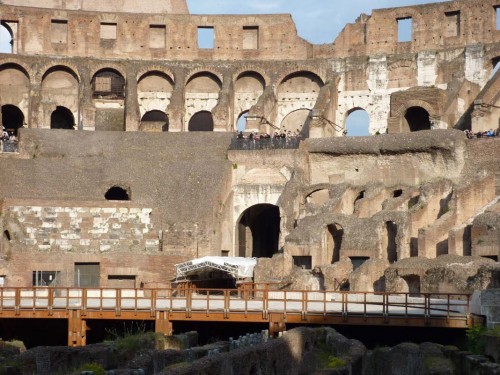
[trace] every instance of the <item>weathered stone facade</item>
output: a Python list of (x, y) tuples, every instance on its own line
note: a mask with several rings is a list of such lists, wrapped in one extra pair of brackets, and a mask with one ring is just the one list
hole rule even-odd
[[(112, 5), (89, 0), (32, 2), (10, 0), (0, 3), (0, 18), (12, 37), (12, 54), (0, 54), (0, 102), (4, 127), (19, 134), (19, 153), (0, 153), (0, 217), (2, 266), (0, 274), (7, 285), (30, 285), (33, 271), (64, 272), (72, 282), (76, 265), (100, 265), (99, 285), (109, 286), (133, 278), (133, 285), (165, 285), (173, 276), (174, 264), (197, 256), (216, 255), (270, 257), (280, 250), (280, 268), (288, 272), (294, 265), (324, 268), (327, 285), (335, 285), (335, 268), (342, 280), (350, 267), (327, 267), (332, 264), (351, 262), (355, 271), (351, 280), (352, 288), (379, 290), (386, 266), (411, 257), (435, 258), (441, 255), (482, 256), (498, 261), (500, 246), (498, 219), (500, 138), (467, 140), (460, 129), (485, 130), (498, 128), (499, 73), (491, 74), (500, 57), (500, 31), (495, 29), (498, 0), (459, 0), (430, 5), (377, 10), (348, 25), (333, 44), (313, 45), (297, 36), (290, 15), (216, 16), (190, 15), (183, 0), (144, 4), (128, 0)], [(304, 140), (298, 149), (255, 149), (255, 141), (248, 142), (246, 150), (230, 149), (231, 138), (242, 116), (246, 116), (246, 132), (299, 132)], [(369, 112), (371, 137), (343, 138), (347, 116), (359, 108)], [(412, 18), (412, 41), (398, 41), (398, 21)], [(196, 33), (206, 29), (213, 31), (215, 45), (203, 49)], [(109, 199), (115, 187), (123, 194)]]

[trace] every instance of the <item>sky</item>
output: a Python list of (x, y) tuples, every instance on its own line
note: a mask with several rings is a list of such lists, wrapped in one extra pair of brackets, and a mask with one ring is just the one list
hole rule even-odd
[[(314, 44), (332, 43), (347, 23), (354, 23), (361, 13), (371, 14), (373, 9), (387, 8), (430, 3), (443, 2), (443, 0), (321, 0), (207, 0), (187, 0), (189, 8), (191, 14), (271, 14), (282, 13), (291, 14), (296, 26), (299, 36)], [(347, 136), (363, 136), (368, 135), (369, 117), (365, 111), (360, 110), (354, 112), (347, 118)]]

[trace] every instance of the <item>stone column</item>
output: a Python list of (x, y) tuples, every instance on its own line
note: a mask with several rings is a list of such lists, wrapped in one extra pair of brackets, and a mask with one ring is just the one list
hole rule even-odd
[(127, 68), (127, 73), (126, 83), (125, 114), (125, 131), (138, 131), (140, 123), (140, 113), (138, 100), (137, 85), (137, 73), (136, 69)]

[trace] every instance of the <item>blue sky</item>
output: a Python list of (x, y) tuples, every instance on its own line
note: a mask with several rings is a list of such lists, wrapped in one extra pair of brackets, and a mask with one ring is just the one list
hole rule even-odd
[(371, 14), (372, 9), (386, 8), (440, 2), (445, 0), (430, 1), (426, 0), (320, 0), (204, 0), (187, 0), (190, 13), (195, 14), (260, 14), (287, 13), (291, 14), (296, 24), (299, 35), (312, 43), (331, 43), (347, 23), (353, 23), (361, 13)]

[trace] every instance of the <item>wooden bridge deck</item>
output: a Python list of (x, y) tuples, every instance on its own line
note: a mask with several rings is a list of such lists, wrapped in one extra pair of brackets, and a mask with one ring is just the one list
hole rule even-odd
[(94, 319), (155, 320), (155, 331), (172, 334), (172, 321), (208, 321), (269, 323), (271, 333), (276, 333), (285, 329), (286, 323), (333, 325), (377, 325), (466, 328), (473, 323), (482, 323), (482, 318), (470, 316), (470, 295), (464, 294), (420, 295), (380, 293), (297, 291), (273, 291), (266, 288), (248, 288), (236, 290), (206, 289), (93, 289), (69, 288), (0, 288), (0, 318), (68, 319), (68, 346), (86, 345), (86, 321)]

